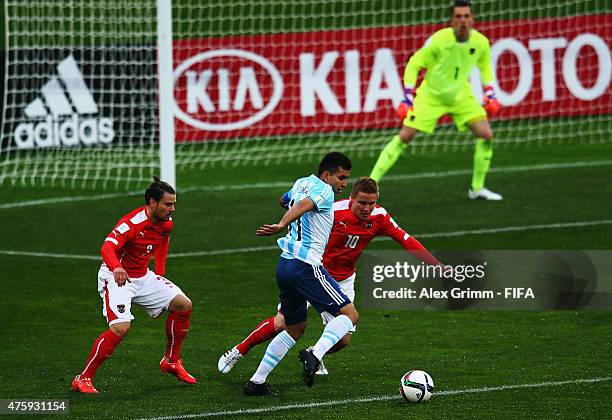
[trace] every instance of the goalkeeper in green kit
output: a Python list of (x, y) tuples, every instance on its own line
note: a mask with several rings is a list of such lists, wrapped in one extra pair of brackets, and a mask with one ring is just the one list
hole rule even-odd
[[(492, 158), (492, 141), (493, 135), (486, 115), (494, 115), (499, 111), (500, 105), (495, 97), (490, 59), (490, 48), (488, 39), (473, 28), (474, 19), (469, 1), (455, 1), (452, 11), (451, 26), (435, 32), (409, 60), (404, 73), (405, 95), (397, 111), (403, 122), (400, 132), (384, 147), (369, 176), (377, 181), (392, 167), (408, 144), (419, 131), (433, 133), (439, 118), (446, 114), (450, 114), (459, 130), (463, 132), (469, 127), (476, 137), (472, 181), (468, 193), (469, 199), (501, 200), (502, 196), (484, 187), (485, 178)], [(468, 78), (475, 65), (479, 67), (485, 94), (484, 106), (474, 97)], [(424, 80), (416, 91), (415, 87), (420, 69), (426, 69)]]

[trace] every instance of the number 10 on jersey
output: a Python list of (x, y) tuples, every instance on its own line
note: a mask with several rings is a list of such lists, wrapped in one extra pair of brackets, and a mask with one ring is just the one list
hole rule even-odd
[(345, 248), (346, 247), (354, 249), (356, 247), (360, 237), (358, 236), (360, 235), (347, 235), (347, 240), (345, 244)]

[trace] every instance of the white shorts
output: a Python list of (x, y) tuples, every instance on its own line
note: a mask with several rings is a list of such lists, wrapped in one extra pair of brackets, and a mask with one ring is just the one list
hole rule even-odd
[[(351, 276), (343, 280), (337, 282), (342, 290), (350, 300), (352, 302), (354, 302), (355, 295), (354, 282), (356, 277), (356, 273), (353, 273)], [(336, 317), (328, 312), (323, 312), (319, 315), (321, 315), (323, 325), (327, 325), (327, 324)], [(352, 326), (354, 327), (348, 332), (351, 333), (356, 330), (356, 326)], [(307, 308), (311, 307), (311, 303), (307, 302)], [(280, 302), (277, 307), (277, 310), (280, 311)]]
[(104, 264), (100, 269), (98, 275), (98, 290), (102, 299), (103, 313), (107, 320), (109, 326), (121, 322), (129, 322), (135, 318), (131, 313), (131, 303), (139, 304), (152, 319), (158, 317), (168, 306), (174, 297), (182, 293), (180, 288), (164, 277), (157, 275), (149, 269), (143, 277), (132, 279), (120, 288), (115, 281), (112, 273)]

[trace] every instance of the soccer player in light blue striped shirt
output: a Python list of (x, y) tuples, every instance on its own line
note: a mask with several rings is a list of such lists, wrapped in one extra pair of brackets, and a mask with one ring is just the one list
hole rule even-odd
[(288, 227), (289, 233), (277, 241), (282, 253), (278, 262), (276, 276), (282, 312), (285, 318), (286, 330), (278, 334), (270, 343), (257, 370), (243, 390), (246, 395), (264, 395), (273, 393), (266, 382), (268, 375), (304, 333), (307, 323), (307, 301), (320, 313), (326, 311), (337, 316), (326, 326), (320, 338), (311, 350), (300, 350), (299, 357), (303, 364), (305, 384), (309, 387), (313, 385), (315, 373), (324, 354), (358, 323), (359, 316), (354, 306), (322, 264), (322, 258), (333, 224), (333, 209), (334, 193), (339, 193), (346, 187), (350, 173), (351, 163), (347, 156), (337, 152), (331, 152), (321, 161), (317, 175), (298, 179), (289, 192), (282, 196), (278, 201), (289, 209), (277, 224), (264, 225), (257, 230), (257, 236), (272, 236)]
[(307, 211), (293, 223), (289, 224), (289, 231), (285, 237), (278, 239), (277, 243), (283, 251), (281, 257), (288, 259), (298, 259), (312, 265), (320, 265), (322, 261), (322, 256), (333, 225), (333, 212), (334, 192), (331, 186), (322, 181), (315, 174), (308, 177), (301, 178), (296, 181), (292, 189), (285, 194), (282, 198), (289, 208), (307, 198), (312, 199), (317, 211)]

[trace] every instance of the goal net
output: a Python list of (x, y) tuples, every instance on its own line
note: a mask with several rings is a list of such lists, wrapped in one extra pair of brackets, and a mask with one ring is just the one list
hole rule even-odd
[[(270, 1), (176, 0), (172, 1), (174, 109), (177, 179), (191, 168), (205, 168), (219, 164), (258, 165), (309, 159), (314, 160), (333, 148), (353, 155), (376, 155), (401, 125), (393, 111), (402, 98), (402, 74), (406, 62), (432, 32), (448, 24), (450, 1)], [(159, 119), (156, 38), (156, 6), (154, 0), (116, 0), (24, 1), (5, 0), (6, 44), (0, 158), (0, 182), (83, 187), (129, 188), (147, 182), (152, 174), (159, 173)], [(552, 147), (571, 141), (587, 143), (609, 142), (612, 135), (611, 61), (610, 57), (612, 14), (605, 1), (532, 1), (500, 2), (487, 0), (474, 3), (477, 29), (489, 37), (499, 100), (505, 108), (491, 121), (498, 145), (543, 144)], [(411, 151), (473, 147), (468, 135), (457, 132), (449, 119), (442, 119), (434, 135), (422, 135), (411, 146)], [(477, 71), (470, 77), (476, 97), (483, 96)]]
[(6, 38), (6, 69), (0, 161), (0, 182), (7, 183), (124, 189), (146, 180), (159, 171), (158, 143), (158, 116), (155, 42), (156, 36), (155, 2), (136, 0), (57, 1), (51, 0), (14, 1), (5, 0)]

